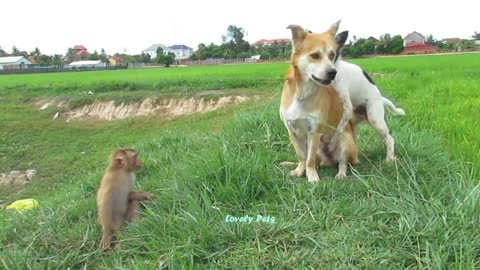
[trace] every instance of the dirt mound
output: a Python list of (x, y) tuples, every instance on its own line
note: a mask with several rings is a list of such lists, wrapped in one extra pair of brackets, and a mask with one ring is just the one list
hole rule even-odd
[[(61, 113), (61, 116), (66, 117), (68, 121), (82, 119), (95, 119), (110, 120), (123, 119), (136, 116), (143, 116), (153, 114), (160, 114), (167, 117), (172, 117), (200, 112), (210, 112), (224, 107), (231, 104), (237, 104), (254, 99), (258, 99), (258, 96), (253, 96), (239, 95), (237, 96), (227, 96), (208, 99), (200, 97), (184, 98), (172, 98), (168, 99), (162, 98), (147, 98), (141, 102), (130, 103), (110, 101), (95, 102), (72, 110)], [(33, 104), (42, 110), (49, 106), (66, 107), (67, 103), (56, 100), (38, 99)], [(58, 112), (54, 117), (58, 118)]]

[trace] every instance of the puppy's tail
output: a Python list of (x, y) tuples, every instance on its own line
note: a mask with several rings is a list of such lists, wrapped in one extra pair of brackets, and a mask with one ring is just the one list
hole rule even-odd
[(396, 115), (404, 116), (406, 114), (404, 110), (400, 108), (398, 108), (388, 99), (384, 97), (382, 97), (383, 103), (387, 108), (389, 111)]

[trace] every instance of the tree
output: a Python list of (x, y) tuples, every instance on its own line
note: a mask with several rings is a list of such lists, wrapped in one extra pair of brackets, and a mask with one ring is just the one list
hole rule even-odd
[(157, 56), (164, 53), (163, 49), (161, 47), (157, 47), (156, 52), (156, 54)]
[(52, 59), (51, 65), (53, 65), (59, 68), (63, 66), (62, 57), (62, 56), (63, 55), (55, 54)]
[(175, 58), (175, 54), (170, 52), (167, 55), (163, 54), (164, 53), (157, 55), (157, 57), (155, 59), (157, 63), (162, 64), (163, 64), (167, 67), (171, 67), (169, 66), (174, 63)]
[(21, 55), (19, 49), (15, 46), (13, 46), (12, 49), (12, 55), (15, 56), (19, 56)]
[(480, 32), (479, 34), (476, 30), (474, 33), (474, 35), (472, 35), (472, 38), (476, 40), (480, 40)]
[(404, 44), (403, 38), (399, 35), (395, 35), (391, 40), (389, 50), (390, 48), (390, 52), (394, 54), (398, 54), (402, 52), (404, 48), (403, 42)]
[(460, 45), (461, 48), (464, 49), (472, 49), (476, 47), (475, 41), (473, 40), (466, 40), (464, 39)]
[(41, 55), (37, 57), (39, 58), (36, 59), (37, 63), (41, 66), (47, 66), (51, 65), (52, 61), (52, 57), (44, 54)]
[(225, 51), (224, 54), (227, 58), (232, 58), (240, 56), (244, 53), (249, 52), (250, 44), (244, 40), (245, 35), (245, 31), (242, 27), (238, 27), (233, 25), (229, 25), (227, 29), (227, 33), (224, 35), (222, 35), (222, 39)]
[(2, 57), (7, 55), (6, 50), (5, 52), (1, 46), (0, 47), (0, 57)]
[(102, 47), (101, 52), (99, 56), (99, 60), (100, 60), (108, 65), (110, 64), (108, 57), (105, 50)]
[(87, 58), (89, 60), (100, 60), (100, 57), (97, 51), (95, 49), (94, 53), (90, 54)]
[(75, 53), (74, 49), (73, 48), (69, 48), (67, 49), (66, 58), (69, 63), (74, 61)]

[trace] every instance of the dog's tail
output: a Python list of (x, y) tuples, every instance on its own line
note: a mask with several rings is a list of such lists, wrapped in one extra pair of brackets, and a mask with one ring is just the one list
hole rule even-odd
[(387, 108), (389, 111), (396, 115), (404, 116), (406, 114), (404, 110), (400, 108), (398, 108), (388, 99), (384, 97), (382, 97), (383, 101), (383, 103)]

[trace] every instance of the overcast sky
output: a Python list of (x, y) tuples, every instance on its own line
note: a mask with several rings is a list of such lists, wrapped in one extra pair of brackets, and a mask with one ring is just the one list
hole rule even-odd
[(351, 35), (359, 37), (378, 36), (384, 33), (399, 34), (403, 36), (414, 30), (426, 35), (431, 34), (437, 39), (452, 37), (468, 38), (476, 31), (480, 32), (480, 0), (428, 1), (417, 0), (387, 1), (359, 0), (275, 1), (248, 0), (236, 1), (190, 0), (164, 1), (160, 0), (119, 0), (115, 1), (93, 0), (72, 1), (68, 0), (2, 0), (0, 4), (0, 46), (10, 52), (13, 44), (22, 50), (30, 51), (37, 47), (44, 53), (52, 54), (57, 53), (65, 54), (68, 47), (80, 44), (86, 46), (89, 51), (104, 49), (110, 54), (126, 51), (132, 54), (139, 53), (153, 43), (161, 43), (168, 46), (175, 44), (184, 44), (196, 49), (199, 43), (220, 43), (222, 35), (230, 24), (242, 27), (248, 32), (246, 38), (250, 43), (262, 38), (275, 38), (290, 37), (289, 31), (285, 28), (290, 24), (299, 24), (315, 32), (324, 30), (336, 20), (342, 19), (341, 30), (349, 30)]

